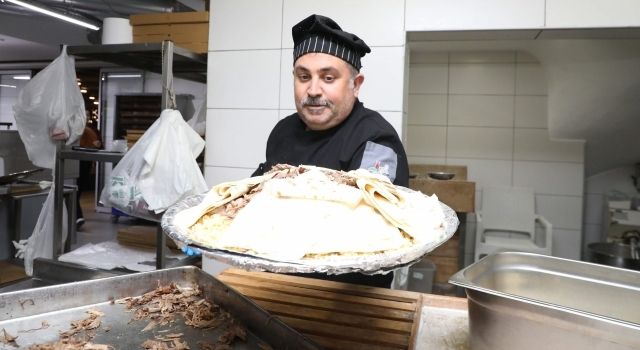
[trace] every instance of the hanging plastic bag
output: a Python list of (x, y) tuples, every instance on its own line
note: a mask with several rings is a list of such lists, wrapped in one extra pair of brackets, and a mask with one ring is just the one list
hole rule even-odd
[(206, 105), (206, 98), (200, 107), (197, 114), (195, 114), (192, 118), (187, 121), (188, 125), (201, 136), (205, 137), (206, 127), (206, 114), (207, 110)]
[(205, 142), (183, 119), (179, 111), (168, 109), (162, 112), (160, 116), (126, 154), (111, 172), (111, 176), (101, 194), (100, 202), (106, 205), (111, 205), (117, 209), (129, 215), (155, 221), (159, 221), (162, 212), (179, 200), (187, 196), (204, 192), (208, 189), (202, 173), (195, 160), (204, 148)]
[[(24, 259), (25, 272), (30, 277), (33, 272), (33, 262), (35, 258), (41, 257), (50, 259), (53, 258), (54, 204), (54, 187), (52, 184), (49, 194), (44, 202), (43, 207), (40, 213), (32, 234), (28, 239), (13, 243), (17, 251), (16, 257)], [(67, 211), (63, 201), (62, 234), (61, 246), (64, 246), (67, 238), (68, 229), (67, 220)]]
[(56, 147), (54, 141), (50, 137), (52, 130), (62, 130), (68, 137), (66, 144), (73, 144), (83, 133), (86, 121), (84, 100), (77, 84), (74, 58), (67, 55), (65, 45), (60, 56), (30, 80), (20, 92), (14, 106), (15, 118), (19, 134), (25, 146), (30, 161), (37, 166), (50, 169), (54, 169)]

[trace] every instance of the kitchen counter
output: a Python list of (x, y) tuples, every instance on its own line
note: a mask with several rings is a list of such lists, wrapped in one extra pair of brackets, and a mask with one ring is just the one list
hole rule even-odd
[(467, 302), (465, 298), (452, 297), (355, 285), (280, 274), (261, 272), (250, 272), (232, 268), (224, 271), (217, 277), (293, 327), (327, 349), (468, 349), (468, 327)]
[(457, 350), (464, 350), (469, 349), (469, 326), (467, 300), (463, 298), (423, 294), (423, 303), (421, 311), (420, 320), (416, 334), (415, 347), (416, 350), (448, 349)]
[[(362, 286), (266, 272), (249, 272), (240, 269), (230, 268), (222, 272), (217, 278), (227, 284), (320, 345), (328, 349), (388, 349), (468, 349), (469, 337), (467, 299), (461, 298)], [(32, 288), (126, 274), (122, 271), (106, 271), (45, 259), (35, 259), (34, 264), (34, 277), (0, 289), (0, 293), (16, 291)]]

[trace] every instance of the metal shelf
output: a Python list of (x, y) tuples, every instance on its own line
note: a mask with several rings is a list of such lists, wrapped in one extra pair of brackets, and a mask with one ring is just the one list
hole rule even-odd
[[(175, 46), (172, 41), (164, 41), (160, 43), (122, 44), (103, 45), (75, 46), (66, 47), (68, 54), (101, 61), (158, 73), (162, 74), (162, 94), (161, 109), (172, 108), (171, 102), (174, 95), (173, 90), (173, 76), (199, 82), (206, 83), (207, 58), (205, 54), (196, 54), (186, 49)], [(71, 150), (65, 147), (63, 142), (58, 142), (55, 172), (55, 187), (54, 198), (55, 204), (53, 246), (53, 258), (57, 259), (61, 252), (62, 224), (62, 199), (64, 159), (73, 159), (117, 163), (124, 155), (105, 152), (91, 152)], [(156, 269), (164, 268), (166, 260), (166, 237), (163, 233), (160, 224), (158, 224), (157, 236), (156, 263)]]
[[(72, 55), (94, 60), (112, 63), (122, 66), (135, 68), (160, 74), (163, 73), (162, 59), (164, 42), (159, 43), (120, 44), (102, 45), (70, 46), (67, 48), (67, 52)], [(173, 76), (206, 84), (207, 54), (197, 54), (178, 46), (174, 46), (172, 42)]]

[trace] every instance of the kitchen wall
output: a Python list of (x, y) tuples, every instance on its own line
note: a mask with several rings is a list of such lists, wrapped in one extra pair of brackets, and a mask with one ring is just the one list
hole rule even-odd
[[(470, 56), (444, 51), (443, 55), (411, 59), (412, 46), (406, 40), (426, 34), (432, 40), (469, 40), (470, 30), (473, 40), (490, 38), (502, 40), (513, 38), (536, 42), (542, 28), (546, 31), (540, 35), (568, 38), (575, 34), (570, 28), (621, 28), (620, 35), (629, 27), (640, 27), (640, 2), (628, 0), (524, 0), (515, 2), (508, 0), (455, 0), (451, 1), (423, 0), (344, 1), (328, 0), (321, 3), (307, 0), (213, 0), (211, 4), (207, 97), (207, 138), (205, 178), (210, 185), (248, 176), (264, 158), (265, 143), (271, 129), (279, 119), (293, 112), (291, 68), (291, 26), (311, 13), (318, 13), (333, 17), (344, 29), (359, 34), (372, 48), (373, 52), (362, 60), (366, 78), (360, 98), (368, 107), (379, 110), (398, 130), (415, 161), (440, 161), (469, 165), (471, 178), (480, 185), (499, 183), (534, 187), (537, 192), (538, 210), (555, 224), (557, 233), (555, 243), (557, 255), (576, 258), (580, 256), (580, 237), (585, 158), (582, 143), (551, 140), (549, 134), (562, 138), (562, 133), (551, 133), (549, 118), (553, 115), (553, 125), (572, 125), (557, 122), (572, 110), (550, 108), (549, 96), (560, 102), (564, 93), (579, 90), (584, 84), (574, 86), (554, 85), (555, 90), (547, 91), (549, 81), (540, 80), (553, 66), (557, 74), (567, 71), (567, 66), (544, 62), (508, 46), (496, 54), (473, 51)], [(564, 57), (566, 42), (556, 41), (550, 51), (543, 44), (539, 51), (554, 59)], [(429, 116), (408, 116), (412, 106), (432, 111)], [(573, 126), (590, 115), (574, 114)], [(485, 119), (472, 118), (470, 110), (481, 113)], [(585, 56), (576, 59), (588, 59), (591, 52), (583, 50)], [(572, 71), (573, 76), (582, 76), (584, 71)]]
[(323, 14), (333, 18), (344, 28), (361, 36), (372, 49), (373, 53), (364, 57), (362, 71), (366, 78), (360, 96), (366, 107), (378, 110), (401, 134), (403, 119), (404, 79), (405, 53), (404, 8), (401, 1), (385, 0), (376, 2), (331, 0), (322, 2), (270, 0), (262, 1), (241, 0), (237, 1), (211, 1), (210, 40), (208, 59), (208, 97), (206, 165), (205, 176), (208, 183), (212, 184), (248, 176), (265, 157), (264, 153), (268, 134), (278, 120), (294, 112), (292, 69), (293, 42), (291, 38), (291, 26), (313, 13)]
[[(547, 127), (547, 96), (545, 76), (541, 65), (534, 57), (524, 52), (508, 51), (472, 52), (415, 52), (410, 55), (407, 148), (410, 163), (467, 165), (469, 180), (476, 182), (476, 209), (482, 210), (482, 188), (489, 185), (528, 187), (536, 189), (536, 211), (547, 218), (553, 225), (553, 255), (575, 259), (580, 258), (581, 243), (584, 143), (580, 141), (558, 141), (549, 139)], [(476, 218), (471, 214), (468, 225), (468, 240), (473, 241)]]

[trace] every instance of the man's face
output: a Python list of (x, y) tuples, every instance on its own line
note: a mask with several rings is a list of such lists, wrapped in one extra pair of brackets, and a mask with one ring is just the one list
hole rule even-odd
[(294, 95), (297, 112), (310, 130), (325, 130), (333, 127), (344, 121), (351, 111), (364, 78), (361, 73), (353, 77), (348, 63), (343, 60), (332, 55), (321, 53), (309, 53), (298, 58), (294, 65)]

